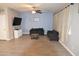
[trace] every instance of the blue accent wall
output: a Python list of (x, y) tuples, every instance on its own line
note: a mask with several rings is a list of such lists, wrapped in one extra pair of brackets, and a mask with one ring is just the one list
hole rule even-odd
[[(45, 30), (45, 34), (46, 34), (48, 30), (52, 30), (53, 28), (53, 13), (51, 12), (45, 12), (41, 14), (36, 13), (38, 14), (33, 14), (30, 12), (22, 12), (21, 11), (20, 16), (22, 19), (22, 23), (21, 27), (22, 27), (23, 34), (29, 34), (29, 30), (32, 28), (43, 28)], [(39, 21), (34, 21), (34, 18), (39, 18)]]

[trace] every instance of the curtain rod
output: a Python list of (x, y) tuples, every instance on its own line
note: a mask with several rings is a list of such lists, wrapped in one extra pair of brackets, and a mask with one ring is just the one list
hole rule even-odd
[(60, 12), (71, 5), (74, 5), (74, 3), (71, 3), (58, 12), (56, 14)]

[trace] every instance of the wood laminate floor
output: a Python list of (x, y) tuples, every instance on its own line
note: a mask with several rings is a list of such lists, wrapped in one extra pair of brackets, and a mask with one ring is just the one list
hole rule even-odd
[(63, 47), (59, 42), (55, 41), (49, 41), (47, 37), (45, 36), (40, 36), (38, 40), (32, 39), (31, 39), (29, 35), (23, 35), (21, 38), (15, 39), (8, 41), (1, 41), (0, 39), (0, 55), (3, 56), (71, 56), (71, 54), (65, 49)]

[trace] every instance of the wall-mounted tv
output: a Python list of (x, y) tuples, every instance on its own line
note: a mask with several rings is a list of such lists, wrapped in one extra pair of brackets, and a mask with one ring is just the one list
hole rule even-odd
[(14, 17), (13, 22), (13, 26), (16, 26), (21, 25), (22, 18), (16, 17)]

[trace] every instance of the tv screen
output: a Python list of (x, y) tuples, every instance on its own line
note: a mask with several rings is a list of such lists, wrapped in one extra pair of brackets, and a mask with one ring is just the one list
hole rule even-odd
[(14, 17), (13, 22), (13, 26), (17, 26), (22, 24), (21, 23), (22, 18), (16, 17)]

